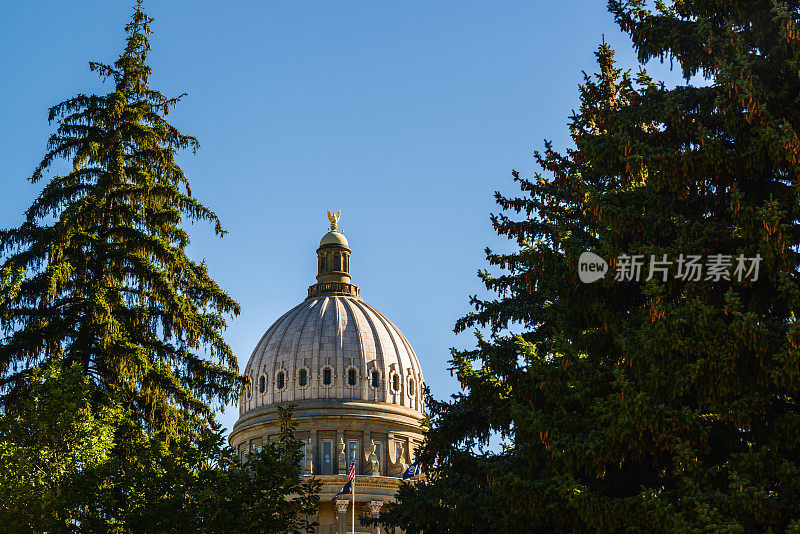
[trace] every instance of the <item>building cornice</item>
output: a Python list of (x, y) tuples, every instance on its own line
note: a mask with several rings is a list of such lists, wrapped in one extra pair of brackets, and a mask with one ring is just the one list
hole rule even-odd
[[(333, 399), (307, 399), (287, 403), (283, 406), (295, 405), (292, 411), (292, 420), (301, 423), (308, 420), (321, 420), (332, 421), (343, 420), (371, 422), (381, 421), (394, 426), (405, 427), (407, 432), (422, 433), (421, 425), (425, 417), (417, 411), (391, 403)], [(257, 408), (241, 416), (234, 426), (228, 441), (233, 442), (237, 435), (256, 428), (280, 423), (280, 417), (277, 404)]]

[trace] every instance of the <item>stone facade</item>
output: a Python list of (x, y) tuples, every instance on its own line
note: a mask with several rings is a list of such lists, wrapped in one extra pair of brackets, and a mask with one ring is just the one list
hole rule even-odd
[[(403, 473), (411, 462), (423, 438), (421, 426), (424, 415), (424, 383), (420, 365), (410, 344), (397, 327), (360, 297), (359, 290), (350, 280), (350, 251), (348, 242), (340, 232), (333, 229), (322, 238), (318, 252), (318, 282), (309, 288), (307, 299), (277, 320), (259, 341), (244, 371), (253, 385), (239, 403), (240, 415), (229, 440), (243, 457), (266, 441), (277, 438), (280, 431), (277, 407), (295, 403), (294, 419), (298, 424), (297, 434), (305, 443), (304, 476), (317, 476), (323, 484), (317, 519), (322, 534), (343, 534), (351, 531), (352, 497), (330, 500), (346, 482), (345, 472), (351, 459), (356, 465), (356, 515), (376, 515), (385, 503), (393, 501)], [(356, 518), (356, 532), (378, 532), (361, 527)]]

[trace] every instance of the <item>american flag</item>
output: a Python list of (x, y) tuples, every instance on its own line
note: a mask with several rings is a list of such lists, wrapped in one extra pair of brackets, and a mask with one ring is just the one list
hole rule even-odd
[(347, 476), (347, 482), (341, 489), (331, 500), (335, 500), (339, 495), (348, 494), (354, 491), (353, 487), (355, 475), (355, 465), (354, 461), (351, 461), (348, 469)]

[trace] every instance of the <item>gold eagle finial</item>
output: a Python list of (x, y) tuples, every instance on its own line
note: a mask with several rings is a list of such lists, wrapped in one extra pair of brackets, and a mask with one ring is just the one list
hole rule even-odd
[(330, 231), (337, 230), (338, 222), (339, 219), (341, 214), (341, 210), (340, 210), (335, 214), (328, 210), (327, 212), (328, 218), (330, 222)]

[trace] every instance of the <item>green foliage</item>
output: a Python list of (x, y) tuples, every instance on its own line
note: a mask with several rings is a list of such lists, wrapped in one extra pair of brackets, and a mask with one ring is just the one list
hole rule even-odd
[(0, 324), (6, 336), (0, 340), (0, 405), (13, 403), (30, 368), (61, 360), (68, 367), (77, 362), (94, 387), (93, 403), (101, 403), (113, 398), (148, 429), (179, 435), (213, 416), (210, 402), (226, 403), (236, 398), (242, 383), (235, 356), (222, 337), (226, 316), (239, 313), (239, 307), (210, 277), (204, 264), (191, 261), (185, 253), (190, 239), (181, 224), (198, 220), (211, 221), (220, 235), (224, 233), (215, 214), (192, 197), (188, 182), (174, 158), (181, 149), (197, 149), (197, 140), (169, 124), (164, 118), (182, 97), (168, 98), (149, 86), (150, 69), (146, 63), (151, 20), (138, 4), (127, 30), (126, 50), (113, 65), (90, 63), (91, 69), (114, 84), (110, 93), (101, 96), (80, 94), (51, 108), (49, 119), (58, 123), (57, 131), (49, 138), (48, 150), (30, 180), (40, 182), (48, 170), (58, 171), (60, 158), (70, 162), (69, 172), (52, 176), (26, 213), (25, 222), (17, 228), (0, 232), (0, 248), (5, 254), (3, 272), (25, 272), (25, 278), (3, 306)]
[[(89, 401), (91, 386), (76, 364), (68, 369), (34, 370), (26, 384), (25, 401), (10, 414), (0, 414), (0, 524), (5, 533), (148, 533), (163, 532), (210, 534), (236, 533), (313, 533), (321, 483), (313, 478), (301, 477), (302, 441), (294, 437), (291, 407), (281, 411), (283, 426), (279, 440), (250, 455), (243, 466), (233, 449), (225, 443), (224, 431), (215, 424), (198, 434), (165, 440), (163, 434), (148, 434), (135, 427), (117, 405), (97, 410)], [(125, 444), (115, 442), (120, 426), (128, 425)], [(114, 451), (114, 447), (125, 447), (126, 455)]]
[(284, 422), (279, 441), (268, 444), (260, 451), (249, 456), (243, 465), (233, 449), (225, 444), (224, 433), (217, 425), (192, 439), (184, 438), (167, 442), (141, 432), (127, 443), (137, 461), (124, 467), (117, 463), (122, 456), (111, 456), (110, 461), (83, 475), (81, 482), (94, 490), (66, 496), (76, 500), (68, 505), (81, 511), (80, 520), (81, 532), (118, 532), (122, 533), (187, 532), (208, 534), (239, 533), (312, 533), (316, 524), (309, 518), (315, 515), (321, 485), (315, 478), (304, 480), (300, 463), (302, 442), (293, 436), (290, 407), (280, 414)]
[(66, 531), (76, 512), (65, 505), (65, 493), (78, 491), (78, 476), (83, 472), (89, 472), (108, 461), (113, 443), (113, 427), (119, 415), (112, 407), (93, 409), (89, 400), (90, 385), (77, 365), (67, 368), (57, 367), (34, 371), (25, 385), (26, 394), (12, 412), (0, 415), (0, 524), (5, 532), (51, 532)]
[(302, 478), (303, 442), (294, 437), (295, 424), (291, 419), (293, 405), (286, 408), (279, 407), (282, 428), (279, 441), (265, 443), (260, 450), (249, 455), (245, 464), (241, 466), (232, 449), (226, 449), (226, 455), (221, 458), (221, 469), (207, 471), (201, 485), (201, 490), (195, 493), (193, 506), (199, 515), (203, 516), (204, 532), (217, 533), (241, 532), (242, 534), (255, 532), (268, 533), (313, 533), (317, 524), (313, 519), (317, 512), (321, 483), (315, 478)]
[(1, 314), (9, 302), (15, 298), (19, 291), (24, 272), (20, 269), (12, 269), (8, 267), (0, 269), (0, 312)]
[[(536, 157), (545, 174), (526, 179), (514, 173), (523, 195), (496, 195), (503, 212), (491, 218), (497, 232), (520, 245), (511, 254), (488, 253), (488, 262), (501, 273), (480, 272), (481, 279), (499, 299), (471, 298), (476, 311), (458, 321), (456, 331), (482, 327), (475, 350), (454, 352), (452, 363), (465, 390), (450, 402), (429, 405), (433, 426), (421, 456), (429, 480), (400, 490), (399, 501), (382, 519), (409, 532), (796, 532), (800, 523), (800, 331), (796, 318), (800, 297), (800, 139), (800, 6), (798, 2), (701, 0), (660, 3), (650, 12), (642, 0), (608, 3), (620, 27), (630, 35), (642, 62), (658, 56), (678, 61), (686, 80), (699, 73), (708, 79), (702, 84), (668, 88), (651, 80), (643, 70), (632, 76), (615, 65), (611, 49), (604, 43), (598, 50), (599, 75), (586, 77), (580, 88), (581, 106), (569, 122), (575, 147), (560, 155), (548, 145)], [(687, 281), (677, 278), (674, 264), (668, 280), (619, 281), (610, 276), (589, 286), (578, 281), (578, 256), (588, 249), (607, 259), (636, 254), (677, 259), (681, 254), (762, 256), (758, 281)], [(495, 432), (508, 442), (500, 453), (475, 452)]]

